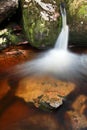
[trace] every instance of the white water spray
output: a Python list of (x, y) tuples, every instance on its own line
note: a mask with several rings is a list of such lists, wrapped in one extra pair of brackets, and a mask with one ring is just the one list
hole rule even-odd
[(42, 54), (37, 58), (31, 61), (25, 63), (21, 65), (16, 66), (13, 76), (14, 75), (21, 77), (29, 76), (34, 75), (50, 75), (55, 77), (61, 80), (75, 82), (79, 82), (84, 80), (87, 81), (87, 55), (79, 55), (69, 52), (68, 48), (67, 50), (68, 44), (68, 37), (69, 31), (66, 19), (66, 13), (65, 8), (61, 6), (62, 22), (62, 30), (55, 44), (55, 47), (52, 49)]
[(67, 24), (66, 11), (64, 7), (60, 6), (60, 9), (62, 17), (62, 29), (59, 35), (55, 44), (55, 48), (66, 50), (68, 46), (69, 32), (69, 28)]

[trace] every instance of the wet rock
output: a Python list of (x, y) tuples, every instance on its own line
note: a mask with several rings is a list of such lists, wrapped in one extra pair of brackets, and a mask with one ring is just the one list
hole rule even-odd
[(85, 112), (85, 111), (87, 108), (87, 103), (86, 105), (87, 100), (87, 96), (83, 95), (79, 95), (72, 104), (72, 106), (71, 106), (73, 110), (74, 111), (70, 110), (66, 112), (66, 118), (67, 116), (69, 120), (69, 124), (70, 123), (73, 130), (86, 130), (87, 128), (87, 118)]
[(83, 114), (86, 107), (87, 107), (86, 103), (87, 99), (87, 96), (83, 95), (79, 95), (81, 96), (78, 96), (74, 102), (73, 101), (72, 108), (76, 111), (77, 111), (81, 114)]
[(59, 106), (63, 104), (63, 100), (65, 100), (65, 96), (67, 96), (75, 87), (75, 85), (70, 83), (69, 84), (64, 82), (62, 82), (58, 80), (54, 79), (50, 77), (38, 77), (40, 78), (34, 77), (30, 77), (32, 78), (26, 78), (21, 81), (20, 80), (19, 86), (17, 90), (15, 95), (22, 98), (27, 102), (31, 102), (37, 107), (41, 107), (39, 108), (46, 109), (44, 108), (49, 109), (58, 108)]
[(69, 116), (69, 120), (72, 126), (72, 129), (75, 130), (85, 130), (83, 129), (87, 128), (87, 117), (86, 119), (85, 115), (79, 113), (74, 111), (75, 112), (71, 111), (68, 111), (67, 114)]
[(46, 109), (50, 108), (49, 109), (55, 108), (59, 108), (58, 107), (63, 104), (63, 99), (62, 95), (61, 97), (57, 95), (59, 94), (55, 92), (55, 94), (52, 92), (48, 92), (46, 93), (45, 93), (36, 99), (34, 99), (34, 103), (36, 107), (40, 107), (40, 108), (44, 109), (48, 108)]

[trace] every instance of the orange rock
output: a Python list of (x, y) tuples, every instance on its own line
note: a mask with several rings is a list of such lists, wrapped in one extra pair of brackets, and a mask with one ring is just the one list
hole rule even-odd
[(56, 79), (54, 79), (50, 77), (33, 77), (29, 78), (30, 77), (26, 78), (20, 81), (19, 86), (17, 90), (15, 95), (22, 98), (27, 102), (33, 102), (37, 107), (41, 105), (41, 103), (45, 103), (50, 105), (50, 107), (56, 108), (63, 104), (64, 97), (68, 95), (70, 92), (74, 90), (75, 86), (74, 84), (62, 82)]

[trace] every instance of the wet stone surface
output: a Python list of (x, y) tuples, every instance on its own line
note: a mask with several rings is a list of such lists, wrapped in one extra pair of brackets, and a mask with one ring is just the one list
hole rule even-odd
[(24, 80), (20, 81), (19, 85), (16, 92), (16, 96), (23, 98), (26, 102), (30, 102), (35, 103), (33, 104), (37, 107), (41, 107), (43, 108), (45, 107), (49, 109), (50, 107), (50, 109), (54, 108), (58, 108), (59, 106), (63, 104), (63, 100), (67, 100), (65, 98), (70, 92), (74, 90), (75, 86), (74, 84), (62, 82), (57, 80), (58, 79), (54, 79), (48, 76), (49, 77), (33, 77), (25, 78)]

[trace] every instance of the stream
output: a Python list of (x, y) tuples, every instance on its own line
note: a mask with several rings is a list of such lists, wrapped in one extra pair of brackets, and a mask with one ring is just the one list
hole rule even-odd
[[(17, 86), (13, 78), (13, 80), (6, 78), (6, 75), (5, 78), (0, 79), (0, 90), (1, 88), (0, 95), (0, 130), (87, 130), (87, 90), (83, 85), (84, 89), (79, 88), (75, 90), (75, 92), (74, 94), (70, 94), (66, 101), (65, 101), (63, 105), (58, 108), (51, 111), (44, 111), (40, 109), (35, 107), (32, 103), (28, 103), (23, 100), (23, 99), (16, 96), (15, 97), (15, 92), (17, 88)], [(1, 52), (0, 57), (0, 73), (4, 72), (10, 68), (20, 63), (33, 59), (40, 51), (38, 51), (31, 47), (26, 45), (22, 46), (14, 47), (11, 47)], [(83, 53), (81, 52), (87, 53), (87, 48), (83, 47), (84, 48), (79, 47), (77, 48), (72, 48), (71, 50), (74, 52)], [(75, 98), (78, 98), (80, 95), (80, 99), (77, 99), (77, 103)], [(72, 104), (76, 104), (74, 106), (74, 108)], [(78, 103), (81, 102), (80, 104)]]

